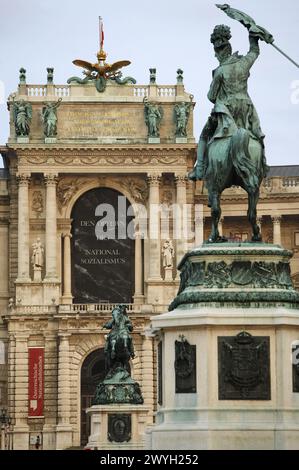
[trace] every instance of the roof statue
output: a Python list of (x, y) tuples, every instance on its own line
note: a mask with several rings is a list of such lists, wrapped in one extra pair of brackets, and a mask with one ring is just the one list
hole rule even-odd
[(113, 80), (118, 84), (123, 85), (129, 83), (136, 83), (135, 79), (131, 77), (122, 78), (121, 68), (130, 65), (131, 61), (127, 60), (117, 61), (112, 64), (106, 63), (107, 54), (104, 50), (104, 35), (103, 22), (101, 17), (99, 17), (100, 47), (100, 49), (97, 54), (98, 62), (94, 63), (79, 59), (73, 61), (74, 65), (84, 68), (83, 74), (86, 76), (82, 79), (78, 77), (72, 77), (68, 79), (68, 83), (75, 83), (84, 84), (93, 81), (98, 92), (103, 92), (106, 88), (107, 80)]

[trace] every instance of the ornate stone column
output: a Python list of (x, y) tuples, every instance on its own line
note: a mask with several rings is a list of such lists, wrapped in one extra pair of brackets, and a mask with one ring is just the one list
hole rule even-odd
[(154, 411), (154, 371), (153, 366), (154, 362), (153, 351), (153, 338), (149, 332), (145, 331), (142, 336), (142, 367), (142, 392), (144, 399), (145, 405), (150, 407), (150, 413), (148, 414), (149, 424), (151, 424), (153, 419)]
[(139, 223), (138, 219), (135, 219), (135, 284), (134, 303), (138, 304), (142, 304), (144, 300), (143, 291), (143, 270), (142, 247), (142, 235), (140, 231)]
[(18, 333), (15, 337), (15, 352), (14, 385), (14, 410), (15, 412), (14, 417), (14, 448), (20, 450), (24, 450), (28, 449), (28, 337), (27, 333)]
[(224, 217), (221, 217), (219, 223), (218, 227), (219, 231), (219, 234), (222, 238), (223, 234), (223, 227)]
[(58, 369), (58, 424), (69, 424), (70, 418), (70, 363), (69, 342), (69, 338), (70, 334), (66, 333), (60, 333), (59, 335), (60, 341), (59, 346)]
[(29, 267), (29, 189), (30, 175), (21, 174), (17, 176), (19, 186), (18, 193), (18, 281), (26, 282), (30, 282)]
[(271, 217), (273, 225), (273, 243), (276, 244), (281, 245), (281, 221), (282, 217), (279, 215), (277, 216), (275, 216)]
[(58, 335), (60, 339), (59, 345), (58, 362), (58, 424), (56, 428), (57, 432), (57, 450), (72, 446), (72, 437), (70, 421), (71, 400), (70, 395), (71, 388), (70, 383), (70, 361), (69, 338), (70, 334), (66, 333), (59, 333)]
[(57, 231), (56, 208), (56, 175), (51, 174), (45, 175), (46, 191), (46, 280), (52, 280), (57, 281)]
[(15, 361), (16, 353), (16, 342), (15, 335), (9, 332), (8, 356), (8, 361), (7, 359), (8, 367), (8, 374), (7, 391), (7, 395), (8, 413), (11, 417), (14, 423), (15, 413), (15, 396), (14, 392), (15, 388), (15, 379), (16, 375), (15, 373), (16, 359)]
[(148, 175), (149, 189), (149, 280), (161, 280), (161, 264), (160, 241), (160, 207), (159, 209), (160, 201), (159, 188), (161, 176), (156, 174), (154, 175)]
[(0, 262), (2, 273), (1, 271), (0, 284), (0, 299), (8, 300), (9, 294), (9, 258), (8, 254), (9, 250), (9, 221), (8, 217), (0, 217), (0, 246), (3, 248), (0, 251)]
[(204, 241), (204, 222), (205, 218), (204, 217), (200, 215), (196, 215), (195, 218), (195, 247), (197, 247), (201, 245)]
[(63, 233), (63, 238), (64, 242), (63, 247), (64, 252), (63, 259), (63, 291), (62, 304), (71, 304), (73, 298), (71, 290), (71, 241), (70, 241), (72, 236), (70, 232)]
[(175, 176), (176, 188), (176, 193), (177, 215), (174, 214), (174, 223), (176, 224), (176, 228), (174, 232), (176, 239), (176, 260), (178, 265), (181, 260), (186, 252), (187, 248), (187, 241), (185, 236), (186, 232), (184, 228), (188, 220), (184, 220), (187, 215), (186, 206), (187, 201), (186, 188), (187, 179), (185, 174), (180, 174)]

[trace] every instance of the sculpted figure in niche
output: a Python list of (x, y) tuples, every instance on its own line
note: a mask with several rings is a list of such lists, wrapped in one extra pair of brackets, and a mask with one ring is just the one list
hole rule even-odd
[(42, 193), (39, 191), (35, 191), (33, 192), (32, 209), (36, 213), (38, 217), (42, 212), (43, 210), (43, 202)]
[(33, 249), (31, 261), (33, 266), (33, 269), (40, 269), (43, 267), (44, 263), (44, 248), (40, 240), (38, 237), (36, 242), (32, 244), (32, 249)]
[(171, 240), (166, 240), (163, 245), (162, 249), (163, 261), (163, 267), (165, 268), (169, 267), (173, 267), (174, 250), (173, 245)]

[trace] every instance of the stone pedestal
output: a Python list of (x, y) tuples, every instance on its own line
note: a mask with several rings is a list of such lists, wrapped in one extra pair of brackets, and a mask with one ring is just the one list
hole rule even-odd
[(42, 268), (38, 267), (35, 266), (33, 272), (34, 276), (33, 274), (33, 281), (36, 282), (41, 282), (42, 280)]
[(172, 281), (173, 279), (173, 268), (168, 266), (164, 268), (165, 270), (165, 280), (168, 281)]
[(292, 346), (299, 337), (299, 294), (293, 288), (290, 277), (289, 260), (292, 254), (279, 246), (259, 243), (227, 243), (223, 244), (206, 244), (186, 254), (179, 266), (181, 273), (181, 283), (178, 295), (171, 304), (169, 312), (152, 318), (152, 328), (160, 340), (158, 351), (159, 403), (155, 425), (147, 430), (147, 449), (297, 449), (299, 439), (299, 396), (293, 382)]
[(52, 144), (57, 142), (57, 138), (55, 137), (45, 137), (45, 144)]
[(29, 137), (27, 136), (18, 136), (17, 139), (17, 143), (25, 143), (25, 144), (29, 143)]
[(118, 404), (111, 404), (109, 405), (95, 405), (88, 409), (86, 413), (90, 416), (91, 424), (91, 432), (86, 449), (100, 450), (135, 449), (145, 449), (145, 430), (148, 423), (149, 407), (142, 405)]
[(158, 137), (148, 137), (148, 143), (153, 144), (160, 144), (160, 138)]
[(176, 137), (176, 143), (187, 143), (187, 137)]

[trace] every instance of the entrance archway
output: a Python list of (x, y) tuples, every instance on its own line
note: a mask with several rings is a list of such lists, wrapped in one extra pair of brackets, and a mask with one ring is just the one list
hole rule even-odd
[(81, 445), (83, 446), (87, 444), (90, 431), (90, 420), (86, 413), (86, 409), (92, 405), (92, 400), (95, 394), (96, 388), (99, 382), (105, 378), (105, 364), (104, 349), (102, 348), (94, 351), (87, 356), (82, 364), (81, 373)]
[(127, 215), (130, 203), (126, 197), (116, 190), (104, 187), (92, 189), (83, 194), (76, 202), (71, 213), (72, 223), (72, 292), (74, 299), (74, 303), (131, 303), (134, 295), (135, 281), (134, 277), (135, 263), (135, 242), (128, 229), (132, 224), (133, 215)]

